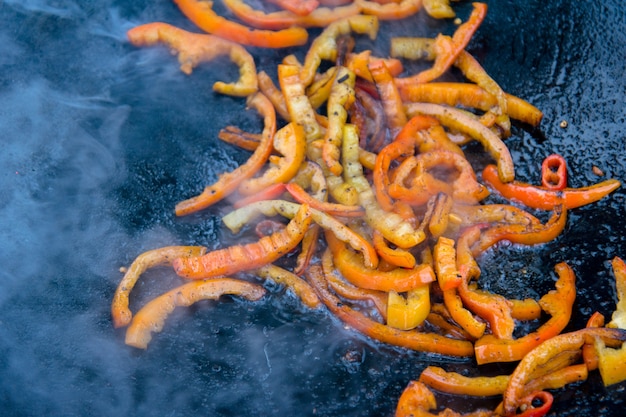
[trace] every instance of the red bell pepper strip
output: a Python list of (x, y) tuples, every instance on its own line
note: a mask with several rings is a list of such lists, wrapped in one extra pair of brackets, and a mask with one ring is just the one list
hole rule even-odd
[(562, 190), (566, 188), (567, 184), (567, 167), (565, 159), (561, 155), (555, 154), (551, 154), (543, 160), (541, 169), (542, 185), (545, 188), (551, 190)]
[(552, 190), (522, 182), (516, 181), (505, 183), (498, 178), (496, 167), (492, 165), (487, 165), (483, 171), (482, 176), (483, 180), (496, 191), (504, 197), (510, 200), (514, 200), (520, 202), (528, 207), (545, 210), (552, 210), (561, 200), (567, 209), (572, 209), (596, 202), (612, 192), (621, 186), (621, 182), (615, 179), (610, 179), (591, 186), (578, 188), (565, 188), (561, 190)]

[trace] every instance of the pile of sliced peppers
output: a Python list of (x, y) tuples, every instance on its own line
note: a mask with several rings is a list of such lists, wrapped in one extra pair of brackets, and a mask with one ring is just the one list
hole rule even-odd
[[(236, 82), (215, 82), (214, 92), (244, 98), (246, 106), (257, 111), (265, 123), (261, 133), (249, 132), (226, 125), (218, 137), (253, 153), (247, 162), (175, 207), (179, 217), (209, 208), (227, 197), (236, 204), (222, 221), (234, 233), (255, 222), (259, 240), (211, 251), (199, 246), (162, 247), (140, 254), (125, 273), (113, 298), (112, 315), (115, 327), (127, 327), (126, 344), (144, 349), (174, 308), (229, 294), (255, 301), (267, 292), (257, 280), (271, 280), (286, 286), (311, 309), (325, 307), (353, 329), (383, 343), (443, 355), (475, 358), (478, 363), (517, 362), (511, 375), (466, 377), (431, 365), (401, 394), (395, 416), (430, 416), (437, 405), (432, 390), (467, 396), (502, 396), (502, 403), (494, 410), (479, 410), (471, 416), (544, 416), (553, 401), (549, 391), (587, 378), (588, 372), (598, 369), (606, 386), (626, 380), (626, 266), (620, 258), (612, 260), (618, 297), (617, 307), (609, 324), (596, 312), (586, 328), (563, 334), (574, 308), (576, 288), (574, 271), (565, 263), (556, 264), (556, 288), (537, 299), (515, 300), (480, 289), (480, 255), (503, 241), (533, 246), (556, 239), (565, 228), (568, 211), (599, 200), (621, 186), (613, 179), (583, 188), (567, 188), (567, 162), (557, 154), (547, 156), (541, 167), (541, 186), (516, 181), (513, 160), (505, 143), (512, 118), (536, 127), (543, 113), (524, 100), (505, 93), (465, 48), (487, 14), (487, 5), (475, 2), (473, 11), (452, 35), (439, 34), (436, 38), (393, 38), (389, 58), (374, 56), (370, 50), (355, 51), (355, 37), (376, 38), (380, 19), (402, 19), (418, 12), (422, 3), (426, 12), (436, 18), (456, 17), (447, 0), (270, 0), (276, 12), (257, 10), (240, 0), (223, 0), (229, 16), (219, 16), (207, 0), (174, 0), (182, 13), (207, 34), (192, 33), (164, 23), (150, 23), (130, 29), (128, 38), (134, 46), (168, 45), (178, 56), (182, 71), (190, 75), (196, 66), (226, 55), (240, 70)], [(142, 273), (157, 266), (170, 266), (184, 283), (147, 303), (133, 315), (129, 307), (129, 295)], [(257, 68), (247, 46), (279, 48), (306, 44), (310, 27), (324, 28), (312, 42), (302, 63), (291, 54), (278, 63), (277, 80)], [(464, 155), (463, 144), (477, 140), (494, 162), (477, 175)], [(418, 59), (433, 60), (433, 67), (415, 74), (405, 74), (402, 61)], [(463, 83), (443, 83), (436, 80), (454, 66), (467, 78)], [(533, 332), (513, 337), (518, 321), (543, 320)], [(520, 206), (553, 213), (545, 224)], [(515, 204), (490, 204), (485, 199), (493, 191)], [(281, 257), (295, 251), (292, 264)], [(446, 409), (439, 415), (456, 416), (456, 412)], [(321, 62), (330, 63), (328, 70), (320, 71)]]

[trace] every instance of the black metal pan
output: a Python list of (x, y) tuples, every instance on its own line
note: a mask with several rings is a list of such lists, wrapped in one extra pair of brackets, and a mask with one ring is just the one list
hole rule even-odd
[[(233, 169), (250, 155), (217, 140), (218, 129), (231, 124), (255, 130), (260, 122), (241, 100), (212, 93), (211, 84), (234, 71), (226, 61), (202, 66), (186, 77), (165, 48), (136, 49), (126, 42), (125, 31), (138, 24), (161, 20), (195, 31), (172, 2), (6, 0), (0, 4), (0, 232), (0, 414), (7, 416), (192, 416), (392, 416), (401, 391), (429, 363), (455, 370), (477, 370), (473, 362), (407, 351), (374, 342), (352, 331), (323, 310), (311, 312), (280, 286), (268, 286), (269, 296), (256, 304), (228, 298), (177, 310), (144, 352), (124, 345), (123, 332), (113, 330), (109, 311), (111, 298), (122, 274), (117, 270), (145, 250), (172, 244), (202, 244), (214, 249), (233, 240), (218, 217), (227, 209), (224, 204), (185, 218), (174, 217), (174, 204), (199, 192), (222, 171)], [(626, 181), (626, 74), (626, 17), (619, 1), (488, 1), (489, 15), (468, 48), (507, 92), (525, 98), (545, 112), (538, 130), (516, 124), (508, 144), (516, 162), (518, 178), (536, 183), (542, 158), (555, 151), (566, 158), (573, 188), (603, 180), (592, 171), (595, 165), (608, 177)], [(554, 242), (534, 248), (503, 246), (481, 259), (485, 284), (510, 296), (537, 295), (553, 286), (553, 264), (566, 260), (578, 277), (578, 297), (569, 330), (581, 328), (594, 310), (610, 316), (617, 300), (608, 260), (626, 254), (624, 190), (619, 190), (597, 204), (572, 211), (564, 234)], [(556, 391), (551, 416), (622, 416), (625, 383), (605, 388), (595, 371), (588, 380)], [(452, 23), (433, 21), (421, 13), (408, 21), (383, 25), (375, 48), (384, 55), (390, 37), (398, 35), (432, 36), (453, 31)], [(132, 298), (135, 307), (178, 283), (170, 270), (156, 270), (141, 279)], [(475, 401), (441, 395), (439, 403), (464, 412), (478, 406), (495, 406), (496, 399)], [(290, 51), (254, 51), (259, 68), (274, 69), (277, 58)], [(452, 2), (460, 17), (466, 17), (472, 7), (469, 2)]]

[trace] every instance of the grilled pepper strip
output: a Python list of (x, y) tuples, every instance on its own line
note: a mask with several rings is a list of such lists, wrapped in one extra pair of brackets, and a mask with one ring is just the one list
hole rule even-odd
[(591, 186), (578, 188), (565, 188), (559, 191), (546, 189), (542, 187), (533, 185), (527, 183), (516, 181), (506, 183), (498, 176), (496, 168), (492, 165), (488, 165), (483, 171), (482, 175), (483, 179), (487, 184), (504, 197), (508, 199), (520, 202), (528, 207), (545, 210), (551, 210), (562, 200), (567, 209), (574, 209), (598, 201), (612, 192), (621, 186), (620, 180), (610, 179)]
[(149, 302), (137, 312), (126, 332), (125, 343), (136, 348), (146, 349), (152, 337), (151, 332), (160, 332), (163, 328), (167, 316), (177, 307), (182, 306), (187, 307), (200, 300), (216, 300), (223, 295), (229, 294), (239, 296), (255, 302), (265, 295), (265, 290), (259, 285), (240, 280), (229, 278), (204, 280), (189, 282), (167, 292)]
[(295, 293), (298, 298), (300, 298), (305, 305), (311, 308), (317, 308), (321, 303), (318, 296), (307, 282), (295, 274), (287, 270), (272, 264), (269, 264), (252, 271), (258, 276), (264, 279), (270, 279), (279, 284), (284, 285)]
[(295, 176), (305, 159), (306, 142), (303, 127), (293, 123), (289, 123), (275, 133), (273, 141), (273, 149), (282, 154), (277, 163), (273, 165), (259, 177), (251, 178), (245, 180), (239, 185), (238, 190), (242, 195), (252, 195), (273, 184), (280, 183), (284, 183), (291, 180)]
[(176, 215), (179, 216), (187, 215), (206, 208), (221, 200), (236, 190), (243, 180), (252, 177), (256, 172), (262, 168), (272, 151), (273, 147), (273, 138), (276, 131), (276, 117), (274, 109), (272, 105), (262, 93), (257, 93), (248, 97), (247, 101), (248, 107), (254, 107), (264, 118), (264, 128), (261, 142), (252, 155), (245, 163), (233, 171), (222, 175), (214, 184), (207, 186), (201, 194), (195, 197), (178, 203), (175, 208)]
[(372, 320), (361, 313), (349, 307), (329, 291), (323, 272), (319, 266), (312, 266), (307, 272), (307, 279), (316, 290), (322, 301), (335, 316), (356, 330), (373, 339), (389, 344), (419, 351), (438, 353), (444, 355), (464, 357), (472, 356), (472, 346), (470, 342), (452, 339), (432, 333), (419, 332), (414, 330), (406, 331), (395, 329)]
[(626, 329), (626, 263), (619, 257), (614, 257), (611, 263), (612, 265), (612, 269), (615, 279), (617, 296), (618, 300), (615, 311), (613, 312), (611, 321), (607, 325), (607, 327), (612, 327)]
[(355, 0), (355, 3), (361, 8), (362, 13), (375, 16), (382, 20), (393, 20), (402, 19), (413, 15), (419, 11), (421, 6), (422, 0), (402, 0), (398, 2), (389, 2), (385, 4), (381, 4), (380, 2), (365, 0)]
[(201, 62), (211, 61), (220, 56), (227, 55), (233, 62), (239, 66), (240, 78), (236, 83), (227, 83), (220, 81), (214, 83), (213, 90), (223, 94), (238, 96), (247, 96), (256, 92), (258, 87), (256, 68), (253, 57), (239, 44), (211, 35), (191, 33), (168, 24), (159, 22), (155, 22), (136, 27), (128, 31), (127, 35), (131, 43), (136, 46), (152, 46), (160, 42), (165, 43), (174, 50), (178, 52), (178, 59), (181, 65), (180, 69), (187, 74), (191, 74), (192, 70)]
[(298, 27), (291, 27), (276, 31), (252, 29), (246, 26), (233, 21), (228, 20), (220, 16), (212, 10), (213, 1), (189, 0), (174, 0), (181, 12), (202, 30), (215, 35), (244, 45), (271, 48), (279, 48), (302, 45), (306, 43), (308, 39), (308, 33), (304, 28)]
[(563, 190), (567, 185), (567, 167), (565, 159), (561, 155), (555, 154), (551, 154), (543, 160), (541, 170), (542, 186), (547, 189), (552, 190)]
[(421, 324), (427, 317), (430, 311), (430, 285), (424, 285), (408, 291), (406, 297), (403, 296), (394, 291), (388, 292), (387, 311), (387, 319), (386, 324), (391, 327), (402, 330), (410, 330), (415, 328)]
[(571, 268), (565, 263), (559, 263), (554, 267), (559, 277), (556, 283), (556, 289), (549, 292), (540, 299), (539, 303), (544, 311), (552, 317), (535, 331), (517, 339), (499, 339), (492, 335), (486, 335), (475, 342), (475, 355), (478, 364), (497, 362), (508, 362), (520, 360), (529, 352), (543, 342), (559, 334), (569, 322), (572, 312), (572, 308), (575, 298), (575, 275)]
[(212, 251), (204, 255), (195, 257), (177, 258), (172, 263), (175, 271), (180, 276), (192, 279), (202, 279), (215, 277), (258, 268), (274, 261), (290, 251), (299, 244), (312, 221), (310, 210), (307, 205), (302, 205), (296, 214), (284, 230), (276, 232), (269, 236), (265, 236), (258, 241), (244, 245), (236, 245), (226, 248)]
[(181, 257), (201, 256), (206, 252), (206, 248), (199, 246), (169, 246), (148, 251), (141, 254), (136, 258), (126, 272), (119, 284), (114, 295), (111, 308), (113, 322), (115, 327), (122, 327), (128, 325), (132, 318), (132, 314), (129, 308), (129, 295), (141, 275), (147, 270), (156, 266), (163, 265), (170, 265), (174, 259)]

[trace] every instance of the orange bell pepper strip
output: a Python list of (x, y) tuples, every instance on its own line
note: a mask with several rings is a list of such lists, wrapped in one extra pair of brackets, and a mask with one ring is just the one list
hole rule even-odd
[(430, 265), (424, 264), (417, 265), (413, 268), (409, 269), (401, 268), (396, 268), (386, 271), (366, 267), (363, 262), (356, 253), (347, 248), (345, 244), (335, 237), (333, 232), (326, 232), (326, 241), (333, 254), (333, 259), (335, 266), (347, 281), (361, 288), (382, 291), (387, 291), (405, 292), (429, 283), (435, 280), (435, 275), (433, 270)]
[(213, 2), (201, 0), (174, 0), (174, 1), (182, 13), (201, 29), (207, 32), (243, 45), (268, 48), (280, 48), (303, 45), (308, 41), (308, 33), (304, 28), (298, 27), (291, 27), (276, 31), (252, 29), (239, 23), (224, 18), (213, 11)]
[(312, 287), (304, 280), (295, 274), (285, 269), (272, 264), (268, 264), (253, 271), (254, 274), (263, 279), (269, 279), (290, 289), (308, 307), (314, 309), (320, 306), (321, 302)]
[(281, 90), (275, 85), (271, 77), (264, 71), (257, 72), (258, 89), (267, 96), (274, 106), (277, 113), (282, 119), (288, 122), (291, 121), (291, 117), (288, 111), (286, 102)]
[(572, 209), (596, 202), (603, 198), (621, 186), (620, 181), (613, 179), (606, 180), (591, 186), (578, 188), (565, 188), (559, 191), (546, 189), (541, 187), (518, 181), (504, 183), (496, 173), (496, 168), (492, 165), (487, 165), (483, 171), (482, 177), (486, 184), (492, 188), (505, 198), (519, 202), (529, 207), (544, 210), (550, 210), (562, 201), (567, 209)]
[(309, 228), (304, 237), (301, 244), (301, 251), (296, 260), (296, 264), (293, 269), (293, 273), (298, 276), (302, 276), (310, 264), (310, 263), (317, 251), (318, 245), (318, 240), (321, 229), (320, 225), (314, 224)]
[[(305, 15), (296, 14), (285, 10), (267, 13), (261, 10), (254, 9), (242, 0), (223, 0), (224, 5), (238, 18), (244, 22), (256, 28), (276, 30), (289, 28), (295, 26), (304, 28), (315, 27), (325, 27), (329, 25), (333, 22), (347, 17), (359, 14), (360, 10), (358, 6), (354, 3), (339, 5), (344, 7), (317, 7), (309, 13)], [(296, 0), (293, 3), (300, 3)]]
[(605, 328), (585, 328), (577, 331), (556, 335), (543, 341), (522, 357), (518, 365), (510, 376), (509, 382), (503, 396), (502, 410), (507, 415), (514, 415), (520, 404), (524, 402), (522, 398), (525, 394), (525, 387), (535, 373), (564, 351), (571, 351), (580, 350), (585, 343), (592, 343), (597, 339), (612, 347), (622, 345), (626, 339), (626, 330)]
[(575, 298), (575, 275), (571, 268), (565, 263), (559, 263), (554, 267), (559, 277), (556, 283), (556, 289), (549, 292), (540, 299), (539, 303), (544, 311), (552, 317), (535, 331), (517, 339), (499, 339), (492, 335), (486, 335), (476, 341), (475, 346), (476, 363), (481, 364), (497, 362), (510, 362), (520, 360), (529, 352), (543, 342), (559, 334), (569, 322), (572, 312), (572, 308)]
[(253, 57), (239, 44), (211, 35), (192, 33), (162, 22), (155, 22), (135, 27), (128, 31), (127, 35), (131, 43), (136, 46), (152, 46), (158, 43), (165, 43), (174, 50), (178, 52), (178, 59), (181, 65), (180, 70), (189, 75), (196, 66), (201, 62), (211, 61), (220, 56), (226, 55), (240, 67), (240, 79), (234, 83), (227, 83), (220, 81), (214, 83), (213, 90), (224, 94), (236, 96), (247, 96), (256, 92), (258, 87), (255, 62)]
[(327, 248), (323, 253), (321, 262), (324, 275), (330, 288), (341, 297), (352, 300), (368, 301), (372, 303), (385, 322), (387, 318), (387, 293), (380, 291), (361, 288), (352, 284), (339, 275), (333, 264), (333, 253)]
[[(226, 215), (222, 219), (223, 223), (235, 234), (245, 225), (260, 214), (270, 216), (281, 215), (288, 218), (293, 218), (299, 210), (302, 205), (284, 200), (271, 200), (267, 201), (260, 201), (238, 209)], [(335, 218), (323, 212), (309, 207), (310, 214), (314, 222), (326, 230), (330, 230), (339, 240), (348, 244), (355, 250), (361, 252), (364, 264), (369, 268), (376, 268), (378, 264), (378, 257), (374, 248), (368, 241)]]
[(375, 167), (373, 173), (373, 179), (376, 195), (376, 199), (383, 209), (389, 211), (393, 209), (393, 202), (388, 193), (390, 182), (388, 171), (392, 161), (412, 155), (415, 151), (415, 137), (419, 131), (427, 129), (433, 126), (437, 123), (434, 118), (418, 115), (409, 120), (391, 143), (383, 148), (377, 155)]
[(512, 181), (515, 177), (515, 171), (513, 161), (509, 150), (500, 137), (488, 128), (475, 119), (458, 109), (443, 106), (429, 103), (410, 103), (405, 106), (408, 115), (412, 116), (416, 114), (420, 114), (432, 116), (436, 118), (445, 126), (468, 135), (482, 144), (486, 151), (490, 154), (497, 164), (498, 175), (501, 181), (505, 183)]
[(464, 226), (493, 224), (497, 223), (514, 224), (528, 226), (537, 226), (541, 224), (539, 219), (526, 211), (514, 206), (507, 204), (490, 204), (478, 205), (454, 204), (452, 210), (452, 214), (458, 218)]
[[(399, 91), (403, 100), (409, 102), (424, 102), (438, 104), (444, 104), (450, 106), (461, 106), (475, 108), (486, 111), (492, 108), (498, 104), (496, 97), (477, 85), (469, 83), (435, 82), (421, 84), (412, 84), (400, 87)], [(535, 127), (539, 125), (543, 117), (543, 113), (537, 108), (521, 98), (505, 93), (505, 97), (507, 104), (507, 113), (512, 118)]]
[(278, 162), (272, 164), (261, 176), (246, 179), (239, 184), (238, 191), (244, 195), (252, 195), (273, 184), (288, 182), (295, 176), (306, 157), (305, 153), (306, 149), (306, 141), (303, 127), (294, 123), (289, 123), (277, 131), (273, 139), (273, 149), (281, 154), (283, 157), (277, 158)]
[(252, 152), (258, 147), (262, 139), (262, 135), (243, 131), (235, 126), (228, 126), (225, 128), (221, 129), (217, 137), (224, 142), (238, 147), (245, 150)]
[(489, 377), (484, 376), (472, 377), (465, 376), (455, 372), (448, 372), (441, 368), (436, 366), (427, 366), (420, 375), (419, 380), (422, 383), (438, 391), (456, 395), (479, 396), (483, 397), (500, 395), (504, 393), (509, 380), (509, 375), (501, 375)]
[(435, 270), (439, 286), (444, 292), (451, 289), (456, 288), (461, 284), (463, 278), (458, 269), (457, 268), (456, 260), (455, 241), (440, 235), (433, 249), (433, 254), (435, 265)]
[(175, 272), (182, 277), (192, 279), (203, 279), (232, 274), (243, 271), (259, 268), (276, 260), (296, 247), (302, 240), (312, 221), (310, 209), (307, 205), (302, 205), (296, 214), (287, 225), (285, 229), (268, 236), (262, 237), (259, 241), (243, 245), (236, 245), (212, 251), (202, 256), (178, 258), (172, 262)]
[(448, 228), (449, 222), (449, 215), (454, 201), (447, 195), (442, 193), (435, 196), (433, 212), (428, 223), (428, 229), (432, 238), (437, 238), (444, 234)]
[(567, 184), (567, 167), (565, 159), (561, 155), (555, 154), (551, 154), (542, 161), (541, 172), (542, 186), (547, 189), (554, 190), (562, 190), (566, 188)]
[(355, 81), (355, 74), (346, 67), (339, 67), (331, 89), (327, 104), (328, 126), (324, 138), (324, 142), (322, 150), (322, 158), (330, 172), (337, 176), (341, 175), (343, 169), (339, 160), (344, 127), (348, 118), (348, 114), (347, 109), (351, 106), (355, 99), (355, 93), (354, 89)]
[(391, 248), (386, 241), (382, 234), (375, 229), (372, 234), (372, 240), (374, 247), (381, 258), (392, 265), (404, 268), (413, 268), (416, 264), (416, 260), (412, 253), (405, 249), (397, 248)]
[(432, 414), (429, 410), (437, 409), (437, 403), (433, 393), (425, 384), (419, 381), (410, 381), (398, 400), (396, 408), (395, 417), (493, 417), (494, 413), (489, 410), (479, 410), (465, 414), (461, 414), (447, 408), (443, 409), (439, 414)]
[(472, 344), (467, 341), (452, 339), (433, 333), (422, 332), (414, 330), (406, 331), (395, 329), (370, 319), (360, 312), (351, 308), (329, 291), (322, 269), (318, 266), (311, 266), (307, 272), (307, 279), (315, 289), (326, 307), (339, 319), (357, 331), (375, 340), (388, 344), (418, 351), (431, 352), (450, 356), (467, 357), (472, 355)]
[(244, 179), (252, 177), (265, 163), (273, 149), (273, 138), (276, 131), (276, 117), (274, 109), (272, 105), (262, 93), (257, 93), (248, 97), (247, 102), (248, 106), (256, 109), (264, 118), (264, 129), (262, 133), (262, 140), (250, 158), (242, 165), (233, 171), (222, 175), (215, 183), (206, 187), (200, 195), (180, 202), (176, 205), (175, 210), (177, 216), (184, 216), (206, 208), (214, 204), (234, 192)]
[(486, 327), (486, 323), (476, 318), (463, 304), (462, 300), (458, 294), (458, 288), (453, 288), (443, 291), (443, 301), (452, 319), (474, 340), (478, 339), (485, 334)]
[(327, 26), (324, 30), (312, 43), (306, 55), (300, 76), (303, 84), (307, 86), (312, 82), (319, 66), (323, 60), (335, 61), (338, 51), (337, 42), (337, 38), (342, 35), (348, 35), (354, 32), (360, 34), (366, 34), (373, 40), (376, 38), (379, 26), (377, 18), (373, 16), (355, 15), (334, 22)]
[(137, 312), (126, 332), (125, 344), (145, 350), (152, 338), (151, 332), (160, 332), (163, 328), (167, 317), (177, 307), (187, 307), (201, 300), (217, 300), (223, 295), (235, 295), (251, 301), (257, 301), (265, 295), (265, 289), (259, 285), (244, 281), (230, 278), (218, 278), (220, 279), (192, 281), (173, 289), (150, 301)]
[(115, 292), (111, 307), (111, 311), (114, 327), (118, 328), (128, 325), (131, 321), (132, 317), (132, 313), (129, 308), (129, 296), (137, 281), (142, 274), (147, 270), (156, 266), (163, 265), (165, 266), (170, 265), (173, 260), (180, 257), (202, 256), (206, 252), (206, 248), (199, 246), (169, 246), (148, 251), (141, 254), (137, 257), (126, 271)]
[(270, 3), (277, 5), (283, 9), (293, 13), (300, 16), (304, 16), (308, 15), (316, 9), (317, 9), (320, 3), (316, 0), (266, 0)]
[(359, 77), (371, 82), (374, 82), (369, 67), (370, 65), (379, 66), (384, 64), (393, 77), (395, 77), (402, 73), (404, 69), (402, 63), (399, 59), (375, 57), (371, 55), (372, 51), (370, 50), (365, 50), (358, 53), (348, 53), (344, 65), (350, 69)]
[(395, 137), (398, 133), (407, 123), (407, 118), (403, 108), (403, 103), (391, 73), (384, 62), (378, 62), (374, 63), (370, 63), (368, 67), (372, 78), (374, 82), (386, 117), (387, 125), (392, 137)]
[(562, 205), (555, 207), (554, 213), (545, 225), (534, 225), (528, 226), (516, 224), (501, 224), (492, 226), (483, 232), (479, 240), (473, 247), (473, 251), (476, 257), (498, 242), (506, 240), (512, 243), (531, 245), (539, 244), (549, 242), (557, 238), (564, 229), (567, 221), (567, 211)]
[(626, 329), (626, 263), (621, 258), (616, 256), (611, 262), (613, 274), (614, 274), (618, 301), (615, 310), (612, 315), (611, 321), (607, 325), (607, 327), (612, 327)]
[(402, 0), (397, 2), (382, 4), (376, 1), (364, 0), (355, 0), (355, 2), (360, 8), (362, 13), (369, 15), (373, 15), (382, 20), (394, 20), (403, 19), (412, 16), (420, 10), (422, 0)]
[(459, 295), (466, 308), (489, 323), (489, 327), (492, 333), (496, 338), (503, 339), (512, 339), (515, 323), (512, 314), (512, 303), (503, 296), (470, 288), (464, 279), (461, 284), (457, 289)]
[(434, 80), (444, 74), (454, 63), (459, 55), (466, 47), (474, 34), (486, 16), (487, 10), (487, 4), (475, 2), (473, 5), (473, 10), (467, 21), (458, 27), (452, 37), (440, 34), (435, 39), (433, 47), (436, 54), (435, 62), (432, 68), (423, 71), (411, 77), (402, 79), (399, 85), (427, 83)]

